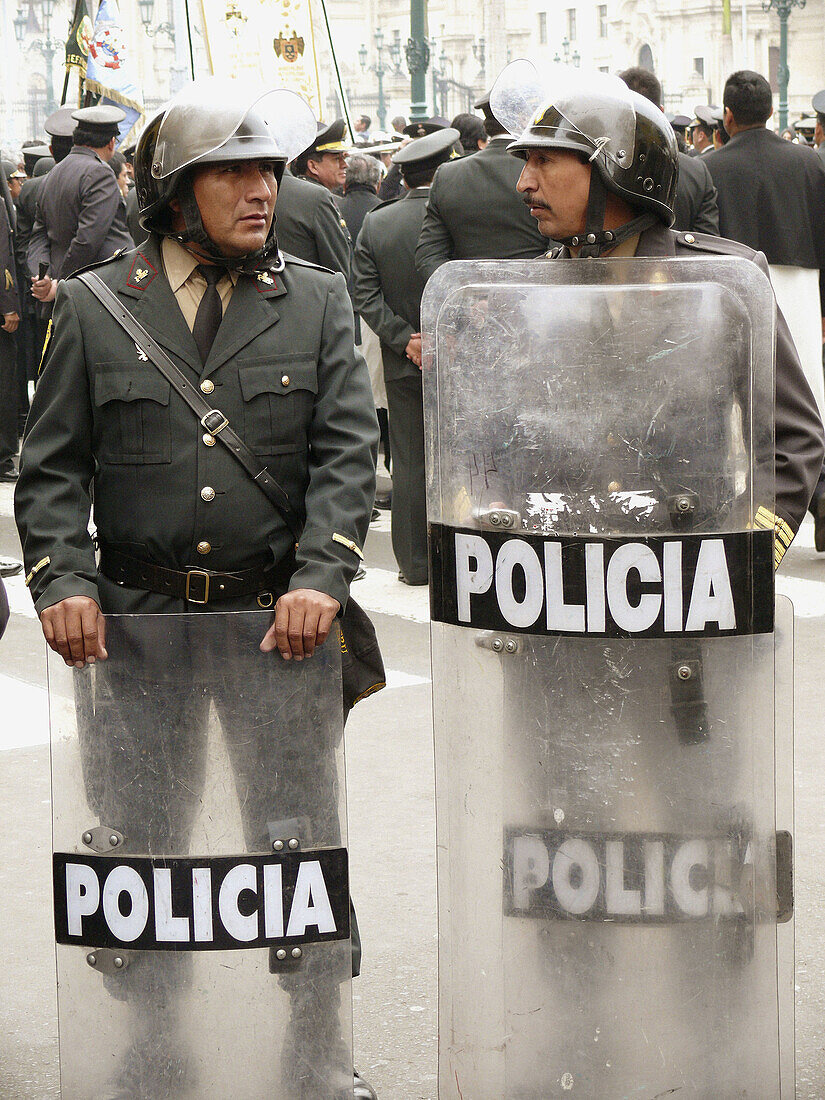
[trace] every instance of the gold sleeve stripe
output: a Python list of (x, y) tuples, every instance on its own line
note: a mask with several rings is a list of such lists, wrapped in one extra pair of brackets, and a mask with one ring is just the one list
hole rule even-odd
[(28, 587), (37, 573), (50, 563), (50, 557), (48, 556), (40, 560), (32, 569), (25, 578), (25, 585)]
[(354, 541), (336, 532), (332, 536), (333, 541), (346, 547), (356, 554), (361, 561), (365, 560), (362, 552)]
[(760, 506), (754, 519), (754, 526), (763, 530), (774, 530), (774, 550), (775, 568), (778, 568), (786, 551), (793, 541), (794, 533), (787, 522), (763, 506)]
[(38, 368), (38, 378), (42, 372), (49, 346), (52, 337), (53, 321), (50, 317), (48, 324), (41, 355), (40, 362)]

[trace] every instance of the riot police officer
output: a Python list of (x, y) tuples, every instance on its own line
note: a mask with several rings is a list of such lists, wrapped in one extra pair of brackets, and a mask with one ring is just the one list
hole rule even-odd
[[(105, 613), (165, 614), (274, 607), (273, 621), (259, 647), (274, 660), (303, 660), (325, 641), (348, 598), (349, 584), (358, 566), (372, 508), (377, 431), (366, 367), (354, 349), (352, 312), (342, 276), (280, 253), (273, 221), (278, 185), (296, 138), (314, 132), (315, 120), (303, 100), (289, 92), (274, 93), (272, 112), (283, 124), (267, 123), (262, 109), (215, 81), (186, 88), (146, 129), (138, 146), (135, 165), (142, 223), (150, 236), (140, 250), (116, 254), (95, 272), (164, 347), (192, 388), (210, 397), (279, 484), (303, 526), (297, 542), (289, 524), (216, 436), (221, 429), (205, 427), (155, 366), (136, 353), (136, 345), (77, 278), (59, 283), (51, 338), (24, 445), (16, 511), (32, 594), (48, 644), (74, 667), (107, 658)], [(243, 769), (237, 779), (249, 785), (245, 827), (257, 844), (262, 827), (253, 772)], [(214, 685), (216, 706), (229, 705), (240, 687), (222, 675)], [(92, 492), (100, 547), (99, 564), (87, 528)], [(311, 1095), (312, 1086), (296, 1080), (313, 1067), (291, 1065), (297, 1096)], [(145, 844), (156, 843), (151, 819), (133, 825)], [(184, 700), (165, 724), (183, 724), (193, 700)], [(372, 1089), (356, 1079), (356, 1096), (370, 1097)], [(118, 680), (113, 667), (110, 690), (117, 702)], [(178, 822), (183, 845), (188, 826)]]
[[(509, 146), (510, 153), (526, 162), (517, 186), (544, 236), (562, 243), (547, 255), (554, 259), (594, 256), (624, 256), (695, 257), (705, 255), (745, 256), (769, 273), (765, 255), (726, 239), (668, 229), (674, 218), (674, 199), (678, 176), (677, 148), (672, 130), (662, 112), (638, 93), (628, 91), (635, 117), (633, 133), (622, 134), (635, 142), (623, 164), (605, 151), (602, 136), (575, 122), (587, 110), (587, 95), (579, 85), (561, 105), (547, 103), (536, 121), (522, 127), (518, 139)], [(823, 448), (822, 425), (785, 320), (778, 311), (776, 334), (776, 507), (777, 565), (801, 522), (820, 473)], [(492, 97), (494, 112), (498, 103), (500, 121), (514, 124), (501, 89), (507, 87), (507, 69), (500, 78), (498, 97)], [(621, 112), (621, 91), (614, 102), (616, 120)]]

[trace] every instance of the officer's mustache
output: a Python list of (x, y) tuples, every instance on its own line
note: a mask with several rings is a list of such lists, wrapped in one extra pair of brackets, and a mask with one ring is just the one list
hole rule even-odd
[(550, 205), (528, 195), (522, 200), (526, 206), (535, 208), (537, 207), (550, 210), (551, 209)]

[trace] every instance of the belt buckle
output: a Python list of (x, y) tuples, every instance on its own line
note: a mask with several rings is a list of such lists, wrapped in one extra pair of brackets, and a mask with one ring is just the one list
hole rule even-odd
[(212, 409), (201, 418), (200, 423), (206, 431), (213, 435), (219, 434), (229, 423), (228, 419), (219, 409)]
[[(189, 602), (205, 605), (208, 603), (210, 582), (210, 574), (204, 570), (189, 570), (186, 575), (185, 599)], [(190, 594), (190, 589), (192, 576), (204, 578), (204, 591), (203, 598), (198, 598)]]

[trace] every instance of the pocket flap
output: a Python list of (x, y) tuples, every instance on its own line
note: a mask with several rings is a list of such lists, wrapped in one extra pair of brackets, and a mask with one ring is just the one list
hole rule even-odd
[(261, 394), (268, 393), (285, 395), (296, 390), (304, 390), (316, 394), (318, 388), (316, 367), (314, 362), (297, 362), (284, 361), (275, 363), (250, 364), (239, 368), (239, 377), (244, 401), (250, 401)]
[(165, 406), (169, 404), (170, 384), (160, 373), (153, 368), (146, 370), (133, 363), (125, 364), (101, 364), (95, 374), (94, 389), (94, 398), (96, 406), (101, 406), (113, 400), (123, 401), (150, 400)]

